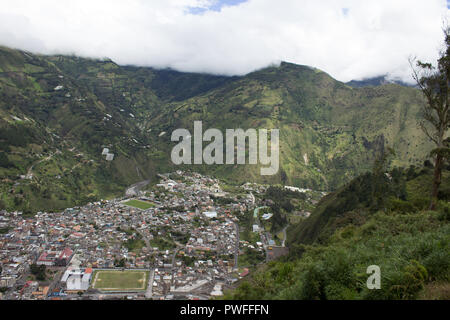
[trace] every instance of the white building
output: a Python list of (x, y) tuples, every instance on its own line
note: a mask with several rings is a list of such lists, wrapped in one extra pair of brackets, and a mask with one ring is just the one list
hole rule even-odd
[(221, 296), (223, 295), (222, 288), (222, 284), (216, 284), (214, 287), (213, 291), (209, 294), (212, 296)]
[(273, 215), (272, 213), (265, 213), (267, 214), (263, 214), (262, 217), (263, 220), (267, 220), (271, 218)]
[(89, 288), (92, 275), (92, 269), (89, 268), (84, 270), (80, 269), (76, 269), (68, 268), (61, 279), (61, 282), (66, 282), (66, 291), (85, 291)]
[(205, 212), (203, 213), (206, 217), (211, 218), (217, 218), (217, 212), (213, 211), (209, 212)]

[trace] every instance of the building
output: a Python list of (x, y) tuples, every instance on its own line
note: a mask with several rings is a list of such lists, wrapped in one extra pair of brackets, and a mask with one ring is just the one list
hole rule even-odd
[(217, 212), (213, 211), (209, 212), (205, 212), (203, 213), (206, 217), (211, 218), (217, 218)]
[(48, 296), (47, 295), (49, 290), (49, 287), (47, 286), (43, 287), (39, 287), (37, 291), (32, 292), (32, 295), (39, 299), (43, 299)]
[(8, 276), (4, 276), (6, 277), (0, 277), (0, 287), (13, 287), (16, 282), (16, 278), (14, 277)]
[(68, 268), (62, 277), (61, 282), (66, 283), (66, 293), (75, 293), (80, 291), (84, 291), (88, 290), (91, 282), (92, 276), (92, 272), (93, 272), (92, 268), (81, 269), (73, 268)]
[(244, 277), (248, 275), (249, 273), (249, 269), (248, 268), (244, 268), (242, 274), (241, 272), (240, 277)]
[(73, 252), (71, 249), (67, 248), (63, 249), (65, 250), (57, 251), (46, 251), (41, 254), (38, 259), (36, 263), (37, 265), (56, 266), (66, 266), (71, 259)]

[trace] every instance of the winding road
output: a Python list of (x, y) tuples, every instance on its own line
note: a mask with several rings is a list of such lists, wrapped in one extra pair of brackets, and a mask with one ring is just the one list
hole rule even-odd
[(50, 154), (50, 155), (42, 159), (38, 160), (31, 165), (27, 171), (26, 178), (27, 179), (32, 179), (33, 177), (33, 173), (32, 171), (34, 166), (40, 163), (51, 159), (54, 155), (55, 154)]

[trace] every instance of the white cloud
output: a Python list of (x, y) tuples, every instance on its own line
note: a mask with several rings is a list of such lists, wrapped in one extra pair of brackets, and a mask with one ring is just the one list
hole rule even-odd
[(371, 1), (349, 0), (286, 0), (282, 1), (264, 0), (250, 0), (237, 6), (225, 6), (219, 11), (207, 11), (198, 15), (190, 14), (188, 9), (194, 7), (207, 8), (214, 0), (40, 0), (0, 0), (0, 44), (41, 53), (62, 53), (93, 57), (109, 57), (120, 64), (132, 64), (157, 67), (170, 67), (183, 71), (190, 71), (240, 75), (282, 60), (317, 67), (344, 81), (389, 73), (394, 77), (410, 80), (408, 57), (414, 55), (424, 60), (435, 60), (443, 39), (442, 22), (448, 15), (446, 0), (385, 0)]

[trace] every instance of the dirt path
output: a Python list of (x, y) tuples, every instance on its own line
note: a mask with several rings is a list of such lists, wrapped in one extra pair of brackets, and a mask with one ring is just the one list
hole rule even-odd
[(42, 162), (50, 160), (54, 155), (55, 154), (50, 154), (50, 155), (43, 159), (41, 159), (35, 162), (31, 165), (27, 171), (26, 178), (27, 179), (32, 179), (33, 177), (33, 173), (32, 171), (34, 166)]

